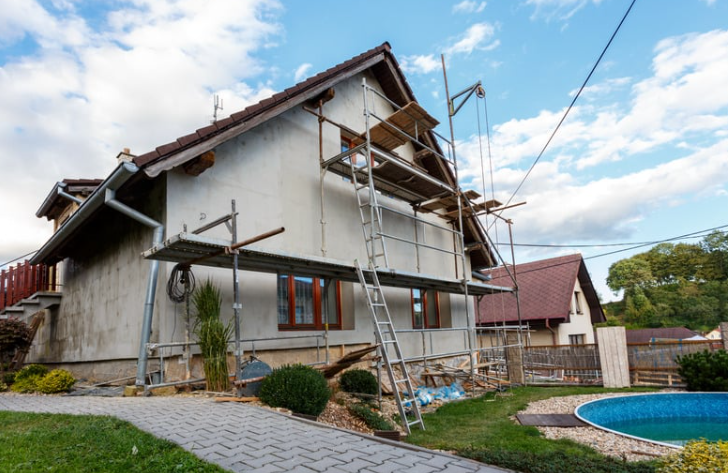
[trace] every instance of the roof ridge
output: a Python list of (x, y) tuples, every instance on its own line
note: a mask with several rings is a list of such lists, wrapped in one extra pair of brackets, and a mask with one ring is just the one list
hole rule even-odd
[(150, 151), (134, 158), (134, 163), (140, 167), (144, 167), (165, 157), (204, 141), (221, 132), (230, 129), (251, 118), (277, 106), (293, 97), (297, 96), (319, 85), (337, 74), (355, 67), (361, 63), (383, 53), (392, 58), (390, 44), (385, 41), (384, 43), (314, 75), (285, 89), (229, 115), (225, 118), (200, 128), (189, 134), (179, 137), (174, 141), (161, 145)]

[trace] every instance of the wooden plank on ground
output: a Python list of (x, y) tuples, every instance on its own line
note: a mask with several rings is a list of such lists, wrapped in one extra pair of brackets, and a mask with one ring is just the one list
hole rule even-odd
[(335, 362), (323, 366), (315, 367), (323, 373), (325, 378), (330, 378), (354, 364), (357, 363), (367, 361), (373, 361), (377, 357), (364, 357), (369, 353), (377, 349), (378, 345), (371, 345), (364, 348), (350, 352), (345, 355)]
[(254, 396), (255, 397), (216, 397), (214, 398), (215, 402), (254, 402), (259, 400), (259, 398)]
[(517, 414), (517, 418), (522, 425), (535, 426), (564, 427), (582, 427), (588, 425), (572, 414)]

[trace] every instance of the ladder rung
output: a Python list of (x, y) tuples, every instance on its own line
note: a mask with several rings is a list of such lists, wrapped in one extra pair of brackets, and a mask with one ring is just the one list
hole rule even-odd
[(382, 342), (386, 344), (391, 344), (396, 343), (396, 340), (383, 340)]
[(392, 322), (388, 321), (384, 321), (380, 322), (376, 322), (380, 325), (392, 325)]
[(372, 307), (385, 307), (386, 305), (387, 304), (379, 303), (372, 302)]
[(406, 383), (409, 381), (407, 378), (403, 378), (405, 379), (395, 380), (395, 384)]
[(420, 420), (416, 420), (409, 422), (408, 420), (407, 424), (410, 426), (417, 424), (422, 424), (422, 421)]

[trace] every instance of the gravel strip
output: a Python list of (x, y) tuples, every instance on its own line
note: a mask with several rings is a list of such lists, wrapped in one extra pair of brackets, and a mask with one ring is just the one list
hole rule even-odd
[[(647, 460), (673, 453), (676, 449), (633, 439), (591, 427), (573, 427), (569, 428), (557, 427), (536, 427), (543, 433), (546, 438), (555, 440), (565, 438), (587, 445), (604, 454), (629, 461)], [(573, 414), (578, 406), (586, 402), (607, 397), (630, 395), (629, 393), (609, 393), (605, 394), (583, 395), (556, 397), (532, 403), (523, 411), (518, 414)]]

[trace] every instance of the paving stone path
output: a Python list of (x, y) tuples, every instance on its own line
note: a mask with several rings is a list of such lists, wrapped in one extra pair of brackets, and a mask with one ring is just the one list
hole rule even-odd
[(11, 395), (0, 395), (0, 410), (31, 412), (109, 415), (125, 420), (154, 435), (174, 442), (201, 458), (234, 472), (306, 472), (385, 473), (409, 470), (414, 473), (440, 472), (457, 473), (503, 473), (503, 470), (454, 456), (396, 442), (385, 441), (347, 431), (297, 419), (265, 409), (238, 403), (218, 403), (208, 398), (176, 397), (119, 398)]

